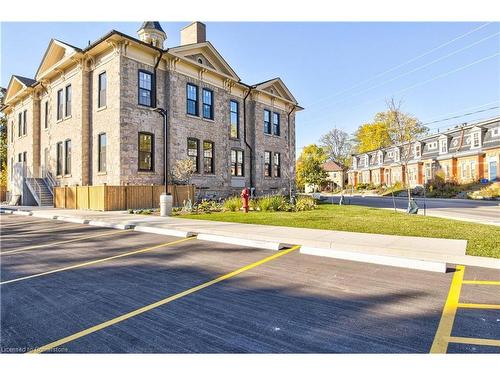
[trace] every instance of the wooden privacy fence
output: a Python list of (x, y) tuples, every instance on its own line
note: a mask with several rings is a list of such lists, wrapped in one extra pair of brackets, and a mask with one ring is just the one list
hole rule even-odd
[(7, 200), (7, 187), (5, 186), (0, 186), (0, 202), (3, 202)]
[[(121, 186), (104, 185), (100, 186), (76, 186), (54, 187), (54, 206), (58, 208), (85, 209), (107, 211), (133, 209), (140, 209), (159, 208), (159, 202), (160, 196), (164, 191), (164, 185), (127, 185)], [(173, 195), (173, 207), (180, 207), (189, 197), (193, 202), (195, 194), (195, 185), (168, 185), (168, 192)]]

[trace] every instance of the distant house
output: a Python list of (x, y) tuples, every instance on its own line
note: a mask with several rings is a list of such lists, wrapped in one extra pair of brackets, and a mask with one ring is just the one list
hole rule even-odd
[(319, 188), (313, 184), (305, 184), (305, 192), (308, 193), (314, 192), (320, 190), (333, 191), (331, 190), (342, 189), (346, 185), (347, 179), (346, 168), (339, 164), (330, 160), (322, 165), (323, 169), (328, 173), (327, 183)]

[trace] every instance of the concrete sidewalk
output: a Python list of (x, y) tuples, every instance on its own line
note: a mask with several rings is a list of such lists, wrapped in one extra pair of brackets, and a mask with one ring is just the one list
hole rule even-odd
[(55, 218), (68, 221), (79, 221), (101, 226), (107, 226), (121, 229), (132, 228), (139, 231), (184, 237), (195, 235), (204, 240), (230, 243), (275, 250), (292, 245), (301, 245), (301, 252), (309, 254), (379, 264), (418, 269), (445, 272), (447, 264), (459, 264), (500, 269), (500, 259), (464, 255), (467, 241), (419, 237), (411, 237), (325, 230), (251, 224), (230, 223), (169, 217), (148, 216), (129, 214), (123, 211), (117, 212), (99, 212), (78, 210), (30, 207), (16, 207), (21, 211), (32, 212), (34, 217)]

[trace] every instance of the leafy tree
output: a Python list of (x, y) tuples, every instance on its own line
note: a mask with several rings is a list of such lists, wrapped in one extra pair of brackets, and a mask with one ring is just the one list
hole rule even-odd
[(349, 166), (351, 160), (350, 155), (352, 147), (352, 142), (350, 138), (349, 134), (342, 130), (334, 128), (320, 138), (320, 143), (326, 152), (328, 156), (329, 160), (333, 161), (345, 166)]
[(312, 144), (305, 147), (302, 152), (297, 161), (297, 185), (300, 189), (304, 188), (306, 183), (321, 186), (326, 180), (328, 176), (327, 173), (322, 166), (327, 160), (328, 156), (324, 149), (314, 144)]
[(391, 142), (388, 125), (385, 120), (386, 116), (386, 112), (376, 113), (373, 123), (362, 124), (354, 134), (355, 140), (355, 149), (357, 153), (361, 153), (370, 151), (389, 146)]

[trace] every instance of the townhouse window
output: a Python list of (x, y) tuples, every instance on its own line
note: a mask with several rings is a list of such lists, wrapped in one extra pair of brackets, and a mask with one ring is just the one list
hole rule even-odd
[(480, 133), (478, 132), (474, 132), (472, 136), (472, 147), (475, 148), (480, 147)]
[(63, 91), (61, 88), (57, 93), (57, 120), (61, 120), (63, 116)]
[(138, 170), (141, 171), (145, 171), (149, 172), (154, 171), (154, 142), (153, 133), (139, 132), (139, 152), (138, 157), (139, 161)]
[(67, 175), (71, 174), (71, 139), (70, 141), (69, 139), (65, 141), (65, 164), (65, 168), (64, 172), (66, 176)]
[(48, 101), (45, 101), (44, 106), (44, 128), (47, 129), (48, 127), (48, 115), (49, 105)]
[(213, 120), (214, 119), (213, 106), (213, 91), (208, 89), (204, 88), (202, 92), (203, 100), (203, 117), (207, 119)]
[(230, 137), (233, 138), (239, 138), (239, 104), (237, 101), (231, 100), (230, 103)]
[(214, 172), (214, 143), (209, 141), (204, 141), (203, 143), (203, 147), (204, 169), (204, 173), (207, 174), (213, 174)]
[(186, 107), (187, 113), (187, 114), (195, 116), (198, 116), (198, 86), (188, 83), (186, 87), (187, 109)]
[(420, 144), (416, 144), (415, 147), (415, 156), (418, 157), (416, 158), (421, 157), (421, 148)]
[(11, 137), (10, 137), (11, 139), (11, 143), (15, 142), (14, 141), (14, 123), (15, 122), (11, 121), (11, 135), (10, 133)]
[(22, 153), (18, 153), (18, 162), (21, 163), (22, 161)]
[(281, 175), (281, 157), (280, 153), (274, 153), (274, 159), (273, 157), (274, 163), (273, 162), (274, 171), (274, 177), (280, 177)]
[(199, 173), (199, 140), (194, 138), (188, 138), (187, 143), (187, 153), (189, 158), (193, 161), (195, 168), (195, 173)]
[(65, 116), (67, 117), (71, 116), (72, 98), (72, 89), (71, 85), (67, 85), (65, 89)]
[(107, 103), (106, 93), (107, 91), (107, 79), (106, 72), (103, 72), (98, 75), (98, 108), (106, 107)]
[(102, 133), (98, 135), (98, 172), (106, 172), (106, 161), (107, 141), (107, 137), (106, 133)]
[(271, 134), (271, 112), (268, 110), (264, 110), (264, 133), (267, 134)]
[(495, 127), (497, 128), (493, 128), (492, 131), (492, 136), (495, 137), (500, 136), (500, 127)]
[(139, 96), (138, 103), (141, 105), (151, 107), (152, 105), (152, 74), (143, 70), (139, 70), (138, 77), (138, 98)]
[(59, 177), (60, 176), (62, 175), (63, 167), (63, 144), (62, 142), (58, 142), (56, 145), (56, 173)]
[(447, 153), (447, 141), (448, 140), (444, 139), (439, 142), (441, 142), (441, 146), (440, 149), (441, 153)]
[(25, 150), (23, 153), (23, 163), (26, 163), (27, 161), (27, 153)]
[(461, 174), (462, 178), (466, 178), (467, 177), (466, 162), (462, 162), (461, 165)]
[(22, 135), (26, 135), (27, 133), (27, 110), (24, 110), (23, 113), (23, 128)]
[(470, 161), (470, 170), (471, 176), (469, 176), (473, 179), (475, 179), (476, 175), (476, 165), (475, 161)]
[(265, 151), (264, 154), (264, 176), (267, 177), (271, 177), (272, 168), (271, 161), (271, 152), (267, 151)]
[(273, 134), (277, 136), (281, 135), (280, 134), (280, 117), (279, 113), (273, 112)]
[(383, 161), (382, 158), (383, 160), (383, 156), (381, 152), (378, 154), (378, 165), (381, 165)]
[(239, 177), (244, 176), (244, 165), (243, 161), (244, 159), (243, 155), (244, 155), (242, 150), (232, 149), (231, 152), (231, 176), (234, 176)]

